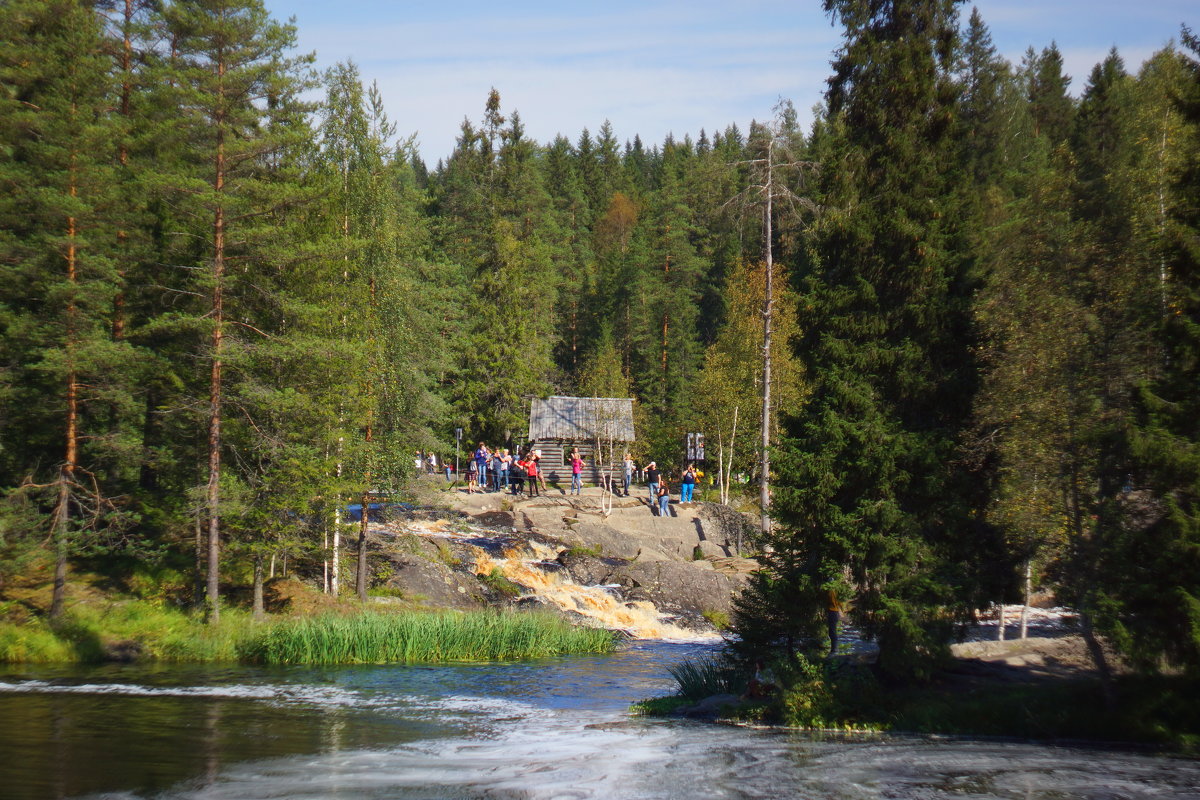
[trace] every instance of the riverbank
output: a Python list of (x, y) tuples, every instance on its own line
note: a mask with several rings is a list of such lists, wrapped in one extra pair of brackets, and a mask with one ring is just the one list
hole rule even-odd
[(677, 694), (647, 700), (634, 706), (635, 712), (652, 716), (677, 716), (728, 723), (765, 725), (798, 730), (992, 737), (1049, 742), (1086, 742), (1149, 746), (1194, 756), (1200, 754), (1200, 682), (1180, 675), (1143, 676), (1119, 668), (1112, 688), (1113, 704), (1106, 702), (1102, 685), (1078, 635), (955, 644), (953, 658), (927, 685), (887, 688), (878, 682), (870, 666), (850, 659), (773, 666), (772, 676), (777, 685), (765, 697), (747, 698), (747, 677), (716, 660), (692, 664), (673, 671), (677, 684)]
[[(600, 490), (591, 488), (572, 498), (560, 491), (531, 500), (498, 493), (468, 495), (426, 480), (414, 501), (369, 522), (367, 539), (368, 603), (344, 594), (358, 557), (353, 540), (341, 550), (341, 596), (320, 591), (326, 566), (309, 554), (281, 562), (285, 574), (264, 582), (264, 620), (252, 619), (249, 575), (230, 575), (219, 625), (211, 626), (190, 609), (193, 597), (192, 576), (169, 565), (125, 564), (104, 573), (89, 572), (86, 563), (75, 564), (66, 594), (66, 614), (51, 625), (48, 618), (54, 567), (48, 555), (29, 563), (23, 573), (7, 581), (0, 596), (0, 663), (78, 663), (148, 661), (200, 662), (260, 660), (283, 631), (301, 631), (291, 652), (310, 652), (309, 640), (322, 641), (319, 649), (339, 654), (305, 656), (305, 663), (521, 658), (572, 652), (597, 652), (611, 646), (613, 635), (674, 640), (718, 640), (717, 630), (729, 622), (732, 598), (756, 563), (731, 552), (741, 515), (712, 504), (688, 504), (666, 518), (653, 516), (642, 498), (617, 498), (602, 508)], [(495, 619), (543, 619), (534, 632), (501, 632), (493, 629)], [(408, 613), (408, 633), (377, 633)], [(380, 644), (396, 640), (425, 642), (392, 651)], [(382, 620), (360, 625), (351, 637), (346, 619)]]

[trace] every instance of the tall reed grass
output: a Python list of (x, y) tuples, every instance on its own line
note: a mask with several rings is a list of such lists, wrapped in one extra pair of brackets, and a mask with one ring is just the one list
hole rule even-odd
[(125, 601), (95, 606), (77, 606), (52, 627), (39, 619), (25, 624), (0, 622), (0, 663), (90, 663), (112, 658), (115, 651), (140, 660), (170, 662), (220, 662), (249, 661), (274, 664), (320, 664), (510, 660), (582, 652), (606, 652), (614, 647), (612, 632), (573, 626), (560, 618), (541, 614), (480, 611), (468, 613), (366, 613), (283, 618), (256, 623), (245, 610), (224, 609), (219, 625), (209, 625), (200, 617), (142, 601)]
[(746, 689), (746, 676), (736, 665), (722, 658), (687, 659), (670, 667), (669, 671), (676, 682), (678, 695), (687, 699), (697, 701), (718, 694), (741, 694)]
[(584, 652), (606, 652), (613, 648), (615, 641), (610, 631), (576, 627), (555, 616), (527, 613), (478, 612), (466, 614), (448, 613), (369, 613), (352, 616), (327, 615), (285, 620), (273, 624), (247, 645), (242, 654), (245, 659), (268, 664), (342, 664), (353, 663), (475, 661), (509, 660)]

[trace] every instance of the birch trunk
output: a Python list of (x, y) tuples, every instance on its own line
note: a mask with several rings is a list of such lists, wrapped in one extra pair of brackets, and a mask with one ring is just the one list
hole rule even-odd
[(1024, 569), (1023, 604), (1020, 617), (1020, 627), (1019, 638), (1023, 640), (1027, 638), (1028, 618), (1028, 614), (1030, 606), (1031, 590), (1031, 560), (1026, 558)]
[(762, 315), (764, 332), (761, 437), (760, 496), (761, 517), (760, 522), (762, 535), (769, 534), (771, 529), (770, 510), (770, 465), (771, 377), (771, 347), (773, 296), (773, 252), (772, 201), (774, 191), (773, 182), (773, 140), (768, 145), (766, 196), (764, 215), (765, 295)]

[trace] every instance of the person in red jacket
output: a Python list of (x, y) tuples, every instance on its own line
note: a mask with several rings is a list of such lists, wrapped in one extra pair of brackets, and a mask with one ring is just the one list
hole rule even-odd
[(525, 466), (527, 475), (528, 496), (531, 497), (539, 496), (539, 480), (540, 476), (538, 460), (536, 454), (527, 458)]

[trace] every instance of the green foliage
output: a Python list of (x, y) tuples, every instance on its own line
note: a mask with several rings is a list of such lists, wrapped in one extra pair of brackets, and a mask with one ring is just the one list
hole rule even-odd
[(515, 598), (520, 596), (523, 592), (522, 587), (504, 576), (501, 567), (495, 566), (488, 574), (479, 576), (480, 581), (485, 584), (488, 588), (500, 595), (510, 598)]
[(1174, 178), (1174, 200), (1166, 224), (1167, 237), (1160, 286), (1163, 307), (1153, 333), (1165, 360), (1155, 379), (1142, 381), (1136, 386), (1134, 419), (1122, 440), (1131, 470), (1125, 495), (1109, 500), (1100, 519), (1108, 523), (1105, 538), (1097, 543), (1097, 570), (1115, 582), (1105, 593), (1099, 621), (1141, 670), (1154, 673), (1166, 664), (1182, 668), (1192, 679), (1200, 674), (1200, 580), (1196, 569), (1200, 562), (1200, 402), (1196, 390), (1200, 361), (1200, 189), (1200, 40), (1185, 28), (1184, 42), (1190, 52), (1183, 63), (1185, 79), (1177, 85), (1177, 110), (1183, 120), (1184, 157)]
[(740, 666), (726, 658), (717, 656), (708, 658), (688, 659), (671, 666), (669, 671), (677, 686), (677, 694), (691, 701), (698, 701), (717, 694), (742, 694), (746, 687), (746, 676)]
[(69, 642), (57, 636), (55, 632), (41, 623), (19, 624), (8, 622), (0, 622), (0, 663), (18, 664), (61, 663), (77, 660), (75, 652)]
[(556, 616), (520, 613), (368, 613), (273, 619), (264, 623), (255, 622), (249, 613), (228, 608), (216, 626), (177, 610), (141, 601), (120, 601), (98, 606), (77, 606), (52, 628), (38, 621), (27, 624), (0, 623), (0, 663), (101, 662), (115, 650), (138, 660), (173, 662), (251, 661), (262, 663), (307, 663), (311, 664), (506, 660), (585, 652), (606, 652), (614, 646), (613, 634), (604, 630), (574, 627)]
[(828, 93), (828, 131), (813, 144), (822, 165), (819, 201), (827, 208), (812, 240), (813, 266), (801, 283), (801, 355), (813, 392), (776, 459), (779, 470), (775, 504), (781, 524), (771, 537), (763, 571), (738, 609), (738, 630), (747, 646), (791, 645), (818, 630), (826, 590), (855, 588), (855, 622), (881, 642), (881, 662), (901, 679), (920, 678), (943, 647), (936, 624), (948, 608), (963, 614), (980, 584), (974, 572), (982, 554), (980, 529), (971, 532), (970, 476), (955, 456), (957, 440), (968, 422), (976, 372), (971, 346), (969, 258), (958, 245), (960, 209), (951, 171), (957, 92), (951, 73), (957, 62), (954, 7), (952, 2), (931, 2), (904, 9), (868, 3), (829, 1), (825, 7), (847, 27)]
[(276, 623), (242, 650), (243, 658), (267, 664), (312, 664), (507, 660), (586, 652), (605, 652), (613, 647), (613, 637), (609, 631), (574, 627), (555, 616), (523, 613), (482, 613), (466, 614), (442, 613), (434, 614), (364, 614), (351, 617), (329, 615), (316, 618), (299, 618)]

